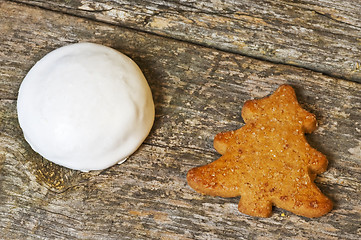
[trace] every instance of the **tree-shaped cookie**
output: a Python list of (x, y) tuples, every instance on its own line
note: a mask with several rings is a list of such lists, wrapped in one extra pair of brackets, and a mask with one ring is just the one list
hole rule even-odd
[(191, 169), (187, 175), (188, 184), (194, 189), (202, 194), (225, 197), (232, 197), (241, 196), (238, 208), (240, 212), (253, 216), (266, 217), (271, 215), (273, 205), (306, 217), (319, 217), (330, 211), (333, 205), (331, 200), (321, 193), (314, 183), (316, 175), (325, 171), (327, 167), (327, 160), (325, 156), (310, 146), (305, 138), (304, 133), (310, 133), (316, 129), (316, 117), (302, 108), (297, 101), (295, 93), (292, 87), (287, 85), (282, 85), (270, 96), (262, 99), (247, 101), (242, 110), (242, 116), (246, 124), (238, 130), (217, 134), (214, 140), (214, 147), (222, 156), (217, 160), (209, 164)]

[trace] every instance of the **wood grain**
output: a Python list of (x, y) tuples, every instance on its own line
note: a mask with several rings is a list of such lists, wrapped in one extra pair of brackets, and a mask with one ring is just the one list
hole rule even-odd
[(100, 21), (174, 38), (265, 60), (297, 66), (354, 81), (361, 82), (361, 6), (360, 1), (346, 0), (337, 1), (333, 0), (301, 0), (286, 1), (282, 0), (264, 1), (256, 1), (246, 0), (240, 1), (220, 0), (184, 1), (172, 1), (156, 0), (152, 1), (104, 0), (97, 1), (87, 0), (57, 1), (33, 0), (16, 0), (23, 2), (66, 13), (93, 19)]
[[(299, 68), (262, 61), (205, 47), (78, 17), (5, 1), (0, 1), (0, 8), (0, 48), (0, 238), (7, 239), (217, 239), (313, 239), (359, 239), (361, 234), (361, 85)], [(60, 46), (79, 41), (90, 41), (110, 46), (132, 57), (143, 71), (151, 86), (156, 107), (156, 121), (151, 133), (139, 150), (124, 163), (102, 171), (83, 173), (63, 168), (51, 163), (32, 151), (23, 138), (17, 122), (16, 101), (18, 87), (26, 73), (34, 63), (48, 52)], [(315, 133), (307, 136), (311, 144), (326, 155), (329, 160), (329, 170), (315, 179), (317, 184), (335, 203), (335, 209), (325, 217), (314, 219), (303, 218), (277, 208), (270, 219), (253, 218), (237, 212), (238, 197), (228, 199), (199, 195), (187, 186), (185, 175), (190, 168), (210, 162), (219, 157), (212, 147), (212, 140), (215, 134), (221, 131), (236, 129), (243, 125), (240, 110), (245, 100), (266, 96), (283, 83), (292, 84), (303, 107), (316, 114), (320, 126)]]

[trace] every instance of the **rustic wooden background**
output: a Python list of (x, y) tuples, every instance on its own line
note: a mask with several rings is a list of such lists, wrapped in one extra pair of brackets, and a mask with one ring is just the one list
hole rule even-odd
[[(0, 239), (356, 239), (361, 239), (361, 2), (348, 0), (238, 1), (205, 0), (201, 1), (132, 1), (46, 0), (0, 1)], [(19, 85), (29, 69), (45, 54), (61, 46), (82, 41), (94, 42), (112, 47), (132, 57), (143, 71), (151, 86), (156, 107), (156, 120), (151, 133), (139, 150), (123, 164), (101, 171), (82, 173), (57, 166), (33, 152), (24, 139), (17, 121), (16, 102)], [(246, 99), (265, 97), (285, 82), (295, 87), (300, 103), (308, 110), (316, 114), (320, 125), (316, 132), (307, 136), (310, 143), (329, 158), (329, 170), (316, 178), (316, 183), (335, 203), (335, 208), (324, 217), (312, 219), (297, 216), (276, 207), (272, 216), (265, 219), (246, 216), (237, 211), (238, 198), (220, 198), (199, 195), (187, 186), (185, 175), (190, 168), (210, 162), (220, 157), (212, 147), (214, 134), (244, 126), (239, 112)]]

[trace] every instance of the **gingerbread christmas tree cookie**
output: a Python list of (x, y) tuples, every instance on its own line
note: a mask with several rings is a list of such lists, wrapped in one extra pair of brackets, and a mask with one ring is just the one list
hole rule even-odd
[(282, 85), (270, 96), (262, 99), (247, 101), (242, 110), (242, 116), (246, 124), (238, 130), (217, 134), (214, 140), (214, 147), (222, 156), (217, 160), (209, 164), (191, 169), (187, 175), (188, 184), (194, 189), (202, 194), (225, 197), (241, 197), (238, 207), (239, 211), (252, 216), (267, 217), (271, 215), (273, 205), (305, 217), (319, 217), (329, 212), (333, 205), (331, 200), (322, 194), (314, 182), (316, 175), (325, 171), (328, 163), (325, 156), (310, 146), (305, 138), (304, 133), (310, 133), (316, 129), (316, 117), (302, 108), (297, 101), (295, 93), (292, 87), (287, 85)]

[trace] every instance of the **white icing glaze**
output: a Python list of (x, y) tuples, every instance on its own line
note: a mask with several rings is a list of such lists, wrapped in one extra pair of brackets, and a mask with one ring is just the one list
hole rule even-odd
[(25, 138), (34, 150), (50, 161), (69, 168), (84, 171), (104, 169), (124, 160), (137, 150), (149, 133), (154, 121), (154, 105), (150, 88), (140, 69), (130, 58), (115, 50), (101, 45), (90, 43), (79, 43), (59, 48), (51, 52), (34, 65), (22, 82), (19, 91), (17, 106), (19, 123), (24, 133)]

